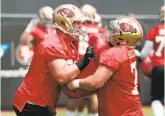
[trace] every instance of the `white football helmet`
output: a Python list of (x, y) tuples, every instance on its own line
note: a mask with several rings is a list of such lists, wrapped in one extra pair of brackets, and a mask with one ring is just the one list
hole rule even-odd
[(53, 9), (52, 8), (48, 6), (43, 6), (45, 7), (41, 7), (38, 12), (39, 23), (44, 24), (51, 24), (52, 22), (52, 17), (53, 19), (52, 13), (53, 15)]
[(95, 17), (94, 23), (99, 24), (97, 25), (101, 27), (102, 25), (102, 20), (101, 16), (97, 13), (96, 12)]
[(85, 17), (86, 22), (87, 21), (91, 21), (90, 22), (100, 25), (98, 26), (102, 26), (101, 22), (102, 24), (102, 21), (101, 16), (98, 14), (96, 8), (95, 9), (92, 5), (86, 4), (84, 5), (80, 8)]
[(143, 31), (141, 26), (139, 22), (135, 19), (127, 16), (124, 16), (120, 17), (115, 20), (110, 21), (110, 24), (109, 25), (105, 27), (105, 32), (106, 32), (105, 34), (109, 36), (106, 36), (108, 41), (109, 42), (113, 45), (128, 45), (130, 47), (134, 47), (139, 44), (141, 39), (142, 39), (143, 35)]
[(62, 5), (56, 8), (53, 12), (53, 23), (54, 27), (74, 37), (74, 38), (79, 40), (80, 41), (81, 41), (79, 36), (84, 36), (82, 37), (81, 38), (81, 39), (85, 39), (84, 38), (86, 34), (86, 28), (84, 29), (80, 26), (82, 25), (80, 24), (85, 22), (84, 17), (84, 16), (81, 11), (78, 7), (71, 4), (65, 4), (63, 5)]

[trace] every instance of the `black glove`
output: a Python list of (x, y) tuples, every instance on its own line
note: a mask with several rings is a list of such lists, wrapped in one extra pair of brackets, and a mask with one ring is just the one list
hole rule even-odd
[(86, 52), (84, 56), (78, 61), (77, 60), (76, 64), (80, 71), (81, 71), (88, 65), (90, 61), (94, 56), (94, 50), (93, 46), (89, 46), (86, 50)]
[(94, 49), (93, 45), (88, 47), (87, 46), (86, 52), (84, 56), (85, 57), (89, 59), (90, 61), (94, 56)]

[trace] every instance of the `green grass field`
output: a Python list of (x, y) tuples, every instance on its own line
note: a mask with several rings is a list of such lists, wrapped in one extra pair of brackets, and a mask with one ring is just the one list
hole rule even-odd
[[(152, 112), (150, 107), (143, 107), (144, 116), (153, 116)], [(66, 112), (66, 109), (64, 108), (57, 108), (57, 116), (65, 116)], [(1, 116), (15, 116), (14, 112), (12, 111), (1, 111)], [(87, 111), (85, 108), (84, 113), (84, 115), (82, 116), (87, 116)]]
[[(153, 116), (152, 111), (150, 107), (143, 107), (143, 110), (144, 116)], [(62, 110), (57, 111), (57, 113), (58, 111), (57, 116), (65, 116), (65, 110), (64, 109)], [(87, 110), (85, 108), (84, 113), (84, 115), (82, 116), (87, 116)]]

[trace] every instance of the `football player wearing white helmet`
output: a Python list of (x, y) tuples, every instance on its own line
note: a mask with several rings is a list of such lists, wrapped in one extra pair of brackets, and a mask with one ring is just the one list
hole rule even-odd
[[(66, 84), (75, 78), (88, 64), (94, 55), (92, 46), (88, 47), (84, 56), (80, 60), (78, 55), (77, 50), (73, 43), (72, 44), (73, 40), (81, 40), (77, 37), (81, 36), (85, 36), (86, 32), (81, 29), (80, 25), (76, 24), (83, 21), (83, 15), (80, 10), (80, 9), (73, 5), (69, 4), (61, 5), (54, 10), (52, 14), (53, 18), (52, 22), (52, 26), (56, 29), (56, 33), (52, 33), (47, 36), (46, 39), (41, 42), (38, 46), (33, 57), (32, 61), (27, 74), (19, 87), (16, 92), (13, 98), (12, 103), (17, 116), (55, 116), (56, 112), (54, 106), (56, 106), (58, 99), (60, 95), (62, 86)], [(46, 23), (43, 20), (42, 23)]]
[(109, 42), (111, 47), (108, 48), (101, 52), (97, 52), (94, 57), (97, 64), (97, 69), (94, 74), (82, 79), (77, 79), (72, 81), (68, 84), (68, 88), (71, 90), (75, 90), (77, 88), (81, 88), (90, 91), (96, 91), (97, 89), (98, 103), (98, 110), (99, 116), (119, 116), (123, 115), (136, 116), (143, 116), (139, 94), (138, 89), (138, 78), (136, 64), (136, 57), (134, 48), (138, 45), (143, 36), (143, 31), (141, 26), (138, 21), (130, 17), (120, 17), (115, 20), (111, 21), (109, 25), (105, 28), (106, 30), (103, 37)]
[[(40, 42), (43, 41), (48, 34), (56, 32), (55, 31), (55, 29), (51, 27), (52, 20), (52, 16), (53, 10), (52, 8), (48, 6), (45, 6), (40, 8), (37, 14), (37, 18), (31, 20), (25, 29), (20, 38), (20, 45), (17, 47), (19, 52), (22, 48), (27, 48), (32, 49), (30, 50), (34, 53), (36, 50)], [(19, 60), (18, 60), (21, 64), (25, 65), (29, 65), (30, 61), (31, 62), (33, 55), (29, 55), (28, 58), (28, 60), (26, 62), (22, 60), (23, 61)], [(27, 55), (23, 54), (22, 55), (23, 59), (25, 57), (26, 59)]]
[(53, 9), (51, 7), (47, 6), (45, 6), (41, 7), (38, 11), (37, 16), (38, 17), (30, 20), (30, 21), (21, 35), (20, 40), (20, 44), (22, 45), (26, 45), (33, 44), (33, 47), (36, 47), (36, 43), (38, 43), (44, 39), (44, 36), (42, 39), (37, 37), (36, 38), (34, 33), (38, 33), (35, 31), (39, 30), (46, 31), (46, 33), (50, 33), (50, 30), (49, 30), (51, 26), (52, 21), (52, 17)]

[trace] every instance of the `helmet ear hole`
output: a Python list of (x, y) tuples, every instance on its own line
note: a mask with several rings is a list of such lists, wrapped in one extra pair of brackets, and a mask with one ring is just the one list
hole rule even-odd
[(137, 29), (135, 28), (134, 27), (134, 32), (137, 33)]
[(66, 26), (65, 22), (61, 21), (61, 24), (64, 26)]
[(122, 35), (122, 31), (118, 31), (120, 32), (120, 35)]

